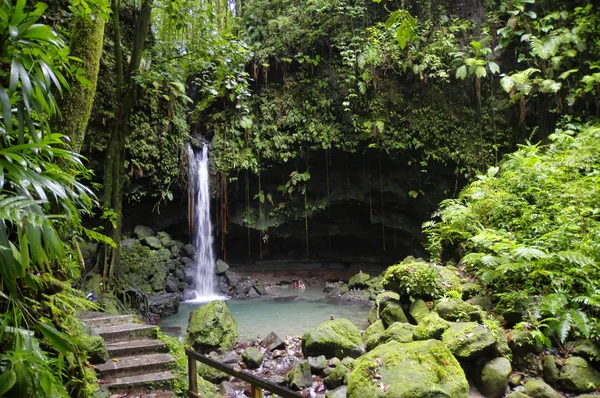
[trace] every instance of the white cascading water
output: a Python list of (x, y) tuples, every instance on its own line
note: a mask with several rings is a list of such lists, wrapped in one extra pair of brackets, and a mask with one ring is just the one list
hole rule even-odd
[(191, 185), (191, 194), (193, 198), (193, 243), (196, 250), (196, 258), (195, 262), (196, 268), (195, 280), (196, 298), (194, 301), (204, 302), (224, 298), (216, 294), (215, 289), (215, 257), (213, 249), (213, 235), (210, 211), (209, 175), (208, 166), (208, 146), (204, 145), (201, 151), (195, 152), (188, 143), (187, 147), (189, 166), (189, 173)]

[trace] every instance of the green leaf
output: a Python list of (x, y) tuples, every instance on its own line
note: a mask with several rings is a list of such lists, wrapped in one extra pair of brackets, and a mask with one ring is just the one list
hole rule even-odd
[(15, 373), (12, 369), (8, 369), (3, 372), (0, 376), (0, 396), (2, 396), (8, 392), (15, 384), (17, 380), (16, 374)]
[(494, 74), (500, 73), (500, 67), (495, 62), (491, 61), (488, 62), (488, 66), (489, 68), (491, 73)]
[(41, 322), (42, 321), (37, 321), (37, 325), (38, 325), (42, 333), (49, 341), (56, 350), (61, 353), (64, 354), (75, 351), (74, 346), (74, 342), (65, 334), (55, 329), (54, 327)]
[(463, 65), (457, 69), (456, 74), (456, 78), (459, 79), (463, 80), (466, 78), (467, 74), (467, 70), (466, 65)]
[(477, 78), (480, 78), (485, 77), (487, 74), (485, 67), (481, 65), (479, 65), (476, 67), (475, 74)]

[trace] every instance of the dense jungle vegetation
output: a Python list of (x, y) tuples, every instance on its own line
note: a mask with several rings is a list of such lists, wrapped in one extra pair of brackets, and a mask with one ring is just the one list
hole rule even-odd
[[(275, 222), (308, 219), (327, 208), (329, 197), (311, 196), (311, 176), (326, 173), (332, 151), (392, 157), (424, 176), (441, 166), (454, 173), (457, 190), (448, 190), (437, 214), (423, 226), (432, 260), (456, 262), (490, 289), (497, 305), (508, 307), (533, 295), (540, 296), (540, 311), (523, 319), (543, 343), (561, 346), (569, 337), (597, 337), (600, 305), (598, 168), (600, 160), (600, 8), (588, 1), (520, 0), (457, 1), (319, 0), (247, 0), (202, 2), (189, 0), (99, 0), (47, 1), (4, 0), (0, 5), (0, 369), (0, 396), (93, 396), (97, 384), (94, 371), (85, 363), (99, 341), (83, 333), (75, 312), (93, 307), (80, 289), (84, 275), (100, 274), (103, 292), (126, 303), (128, 287), (119, 277), (124, 204), (151, 203), (157, 212), (182, 194), (187, 176), (183, 147), (191, 136), (211, 143), (216, 183), (218, 233), (224, 238), (228, 226), (229, 187), (244, 176), (247, 212), (243, 225), (266, 234)], [(294, 166), (274, 192), (261, 187), (261, 174), (285, 164)], [(101, 243), (92, 263), (83, 261), (82, 245), (87, 240)], [(316, 154), (325, 157), (326, 171), (310, 166)], [(417, 183), (407, 194), (416, 201), (425, 194)], [(257, 184), (251, 190), (249, 174)], [(250, 202), (259, 210), (250, 213)]]

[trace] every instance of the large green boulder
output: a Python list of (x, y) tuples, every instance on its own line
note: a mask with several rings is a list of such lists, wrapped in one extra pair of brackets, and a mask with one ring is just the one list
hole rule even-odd
[(561, 394), (554, 390), (551, 386), (546, 383), (541, 379), (530, 379), (525, 385), (525, 391), (526, 395), (532, 398), (561, 398)]
[(412, 302), (410, 306), (409, 313), (412, 318), (417, 324), (431, 312), (425, 301), (421, 299), (417, 299)]
[(413, 341), (413, 335), (415, 330), (415, 326), (411, 324), (407, 323), (395, 322), (383, 332), (372, 336), (367, 340), (367, 349), (371, 350), (380, 345), (386, 343), (390, 341), (395, 341), (401, 343), (407, 343)]
[(593, 341), (588, 339), (579, 341), (575, 344), (571, 353), (576, 356), (582, 357), (590, 361), (600, 361), (600, 346)]
[(395, 322), (401, 322), (408, 323), (408, 320), (405, 314), (401, 304), (399, 301), (391, 300), (384, 300), (379, 303), (379, 317), (383, 322), (386, 327), (388, 327)]
[(324, 355), (328, 358), (336, 357), (341, 358), (348, 356), (357, 357), (361, 355), (366, 351), (362, 341), (359, 329), (350, 321), (346, 319), (338, 318), (324, 323), (314, 328), (307, 331), (302, 338), (302, 350), (305, 357)]
[(429, 340), (409, 343), (399, 343), (394, 341), (379, 346), (372, 351), (356, 360), (348, 384), (348, 398), (376, 398), (380, 397), (395, 398), (415, 398), (419, 397), (452, 398), (464, 398), (468, 396), (469, 386), (464, 373), (458, 362), (444, 344), (436, 340)]
[(426, 315), (420, 322), (417, 326), (414, 332), (414, 339), (418, 340), (439, 339), (442, 335), (444, 331), (450, 327), (450, 323), (442, 318), (435, 312), (431, 312)]
[(363, 289), (368, 287), (367, 281), (369, 281), (370, 277), (370, 275), (365, 273), (360, 273), (356, 274), (350, 278), (348, 285), (349, 288), (358, 289)]
[(199, 351), (207, 351), (214, 350), (225, 351), (232, 348), (236, 342), (237, 332), (237, 324), (231, 313), (223, 301), (213, 301), (193, 311), (190, 315), (187, 331), (186, 342)]
[(552, 355), (547, 355), (542, 362), (542, 372), (544, 380), (549, 384), (553, 386), (557, 384), (559, 373), (555, 360), (555, 357)]
[(460, 359), (468, 359), (484, 355), (488, 352), (495, 343), (494, 337), (491, 331), (486, 327), (475, 322), (459, 322), (451, 325), (442, 335), (442, 340), (454, 355)]
[(481, 378), (481, 386), (480, 391), (484, 394), (486, 398), (498, 398), (503, 397), (508, 386), (508, 380), (512, 372), (511, 364), (509, 360), (503, 357), (499, 357), (487, 362), (482, 369)]
[(592, 367), (586, 359), (574, 356), (567, 359), (560, 371), (558, 381), (560, 386), (564, 391), (581, 393), (594, 391), (600, 387), (600, 373)]
[(469, 314), (474, 311), (475, 311), (475, 307), (468, 303), (467, 303), (460, 299), (456, 298), (450, 298), (448, 299), (443, 299), (438, 302), (434, 309), (434, 311), (438, 313), (440, 317), (446, 320), (451, 321), (465, 321), (470, 319)]

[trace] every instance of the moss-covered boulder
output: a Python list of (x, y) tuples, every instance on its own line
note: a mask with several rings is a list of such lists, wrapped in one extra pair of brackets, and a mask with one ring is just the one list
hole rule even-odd
[(509, 360), (503, 357), (496, 358), (486, 363), (482, 369), (481, 376), (480, 391), (488, 398), (500, 398), (504, 395), (508, 386), (508, 380), (512, 372), (511, 364)]
[(409, 314), (411, 317), (417, 324), (431, 312), (425, 301), (421, 299), (416, 299), (410, 304)]
[(438, 313), (440, 317), (446, 320), (451, 321), (464, 321), (469, 320), (471, 312), (475, 311), (475, 307), (467, 303), (460, 299), (456, 298), (450, 298), (448, 299), (443, 299), (438, 302), (434, 309), (434, 311)]
[(558, 382), (561, 389), (568, 392), (575, 392), (582, 393), (594, 391), (600, 387), (600, 373), (590, 365), (586, 359), (574, 356), (567, 359), (560, 371)]
[(383, 278), (383, 285), (385, 289), (397, 292), (402, 296), (408, 296), (426, 298), (437, 298), (442, 296), (448, 291), (456, 291), (460, 292), (462, 288), (462, 281), (456, 268), (452, 267), (444, 267), (434, 264), (428, 263), (421, 259), (415, 259), (409, 256), (399, 264), (389, 267), (386, 271)]
[(356, 274), (350, 278), (348, 285), (349, 288), (358, 289), (363, 289), (368, 287), (367, 283), (370, 279), (370, 275), (365, 273), (360, 273)]
[(388, 327), (395, 322), (399, 322), (408, 323), (408, 320), (403, 310), (402, 305), (399, 301), (391, 300), (384, 300), (379, 303), (379, 317), (383, 322), (386, 327)]
[(464, 359), (468, 359), (485, 355), (495, 343), (494, 337), (491, 331), (484, 326), (474, 322), (461, 322), (453, 323), (442, 335), (442, 340), (450, 350), (457, 358)]
[(378, 306), (377, 304), (373, 304), (373, 305), (371, 308), (367, 317), (367, 320), (369, 324), (372, 324), (378, 320), (379, 320), (379, 313)]
[(600, 346), (593, 341), (588, 339), (582, 340), (575, 343), (573, 349), (571, 353), (576, 356), (582, 357), (590, 361), (600, 361)]
[(163, 245), (160, 239), (154, 236), (149, 236), (142, 239), (142, 243), (147, 246), (154, 250), (158, 250), (162, 248), (164, 246)]
[(154, 231), (149, 227), (142, 225), (137, 225), (134, 229), (134, 234), (139, 238), (137, 239), (142, 239), (153, 235)]
[(325, 385), (330, 389), (334, 389), (344, 384), (344, 380), (347, 378), (350, 371), (344, 364), (341, 363), (336, 366), (331, 374), (327, 376), (324, 380)]
[(197, 376), (197, 380), (198, 394), (202, 397), (210, 398), (214, 398), (219, 397), (218, 393), (217, 395), (215, 385), (199, 376)]
[(290, 387), (294, 389), (301, 389), (310, 387), (312, 384), (312, 375), (310, 370), (310, 366), (308, 361), (300, 361), (295, 364), (291, 371), (288, 375), (288, 382)]
[(546, 383), (541, 379), (530, 379), (525, 385), (525, 391), (526, 395), (532, 398), (561, 398), (561, 394), (554, 390), (551, 386)]
[(169, 266), (173, 260), (171, 251), (165, 248), (158, 250), (154, 250), (147, 246), (142, 245), (139, 241), (133, 241), (130, 245), (121, 247), (121, 272), (126, 281), (132, 286), (148, 294), (157, 293), (163, 291), (165, 286), (167, 273)]
[(368, 327), (362, 335), (362, 340), (365, 345), (371, 336), (377, 335), (384, 332), (385, 331), (385, 327), (382, 320), (377, 320)]
[(346, 356), (357, 357), (363, 354), (365, 350), (358, 328), (350, 321), (346, 319), (338, 318), (324, 323), (314, 328), (307, 331), (302, 338), (302, 350), (305, 357), (324, 355), (328, 358), (335, 357), (342, 358)]
[[(228, 379), (229, 377), (228, 373), (223, 372), (201, 362), (197, 362), (197, 372), (198, 376), (212, 383), (216, 384)], [(211, 356), (212, 359), (218, 360), (217, 356)]]
[(237, 335), (237, 324), (231, 313), (223, 301), (213, 301), (193, 311), (190, 315), (187, 331), (186, 342), (199, 351), (207, 351), (216, 349), (222, 351), (232, 348), (235, 343)]
[(415, 329), (414, 334), (414, 339), (417, 340), (440, 339), (444, 331), (450, 327), (450, 323), (442, 318), (435, 312), (431, 312), (426, 315), (420, 322)]
[(243, 361), (249, 369), (254, 369), (259, 368), (262, 364), (264, 356), (261, 351), (254, 347), (248, 347), (242, 354), (242, 359)]
[(366, 344), (369, 351), (380, 345), (386, 343), (390, 341), (395, 341), (401, 343), (407, 343), (413, 341), (413, 335), (415, 330), (415, 326), (408, 323), (404, 323), (396, 322), (391, 325), (387, 329), (380, 333), (372, 336), (368, 339)]
[(376, 398), (380, 397), (399, 398), (433, 397), (464, 398), (468, 396), (469, 386), (464, 373), (458, 362), (447, 348), (439, 341), (431, 340), (407, 343), (390, 342), (380, 346), (355, 361), (354, 368), (350, 376), (348, 387), (348, 398)]
[(322, 355), (317, 357), (313, 357), (309, 356), (307, 360), (310, 366), (311, 372), (313, 374), (318, 374), (320, 373), (327, 368), (327, 361), (326, 356)]

